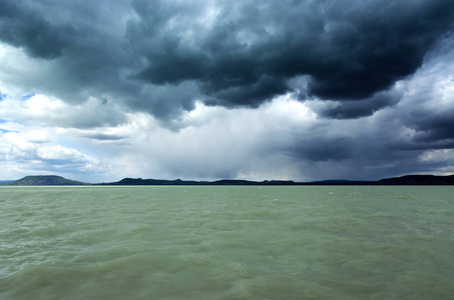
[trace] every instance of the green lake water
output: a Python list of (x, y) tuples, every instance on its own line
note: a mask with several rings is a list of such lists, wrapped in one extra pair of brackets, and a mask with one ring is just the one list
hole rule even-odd
[(297, 299), (454, 299), (454, 187), (303, 186), (299, 187), (189, 187), (0, 187), (0, 299)]

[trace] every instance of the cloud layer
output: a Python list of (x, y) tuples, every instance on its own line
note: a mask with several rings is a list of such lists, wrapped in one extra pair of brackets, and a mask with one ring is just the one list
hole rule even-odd
[[(131, 2), (91, 1), (2, 1), (0, 40), (15, 47), (22, 48), (29, 57), (46, 60), (46, 67), (53, 71), (54, 85), (41, 84), (31, 75), (24, 79), (33, 91), (51, 93), (62, 98), (83, 101), (89, 96), (120, 101), (132, 108), (147, 110), (159, 118), (171, 118), (185, 110), (193, 110), (196, 99), (211, 105), (256, 107), (274, 97), (288, 93), (296, 93), (303, 98), (312, 97), (328, 100), (360, 100), (373, 97), (371, 107), (387, 106), (388, 100), (374, 101), (373, 94), (388, 90), (395, 82), (412, 74), (420, 67), (427, 52), (452, 29), (454, 14), (454, 3), (441, 0), (419, 1), (368, 1), (360, 3), (353, 1), (262, 1), (258, 3), (254, 1), (150, 1), (136, 0)], [(307, 77), (305, 83), (295, 84), (295, 79)]]
[(412, 172), (452, 173), (454, 136), (454, 69), (453, 36), (454, 2), (441, 0), (401, 1), (209, 1), (144, 1), (22, 1), (2, 0), (0, 4), (0, 96), (1, 162), (8, 177), (31, 172), (62, 172), (78, 174), (78, 179), (113, 178), (120, 176), (207, 178), (241, 177), (253, 179), (285, 179), (306, 180), (332, 178), (372, 179)]

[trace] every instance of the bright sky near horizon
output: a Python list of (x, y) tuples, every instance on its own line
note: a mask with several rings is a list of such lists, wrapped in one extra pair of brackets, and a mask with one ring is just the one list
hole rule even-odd
[(434, 0), (302, 1), (138, 0), (115, 1), (23, 0), (0, 0), (0, 179), (17, 179), (26, 175), (53, 174), (89, 182), (113, 181), (126, 177), (209, 180), (227, 178), (258, 180), (271, 179), (289, 179), (301, 181), (332, 179), (356, 179), (371, 180), (411, 173), (452, 174), (454, 167), (454, 1)]

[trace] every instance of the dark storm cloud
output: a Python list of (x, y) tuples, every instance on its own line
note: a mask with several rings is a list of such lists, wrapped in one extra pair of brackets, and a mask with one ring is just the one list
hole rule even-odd
[(244, 86), (234, 86), (217, 91), (213, 91), (213, 93), (207, 93), (212, 96), (204, 101), (208, 105), (238, 106), (245, 105), (252, 107), (256, 107), (271, 96), (283, 94), (288, 91), (288, 87), (283, 79), (269, 76), (264, 76), (256, 82), (252, 84)]
[(333, 102), (329, 103), (316, 111), (321, 115), (328, 118), (339, 119), (348, 119), (355, 118), (364, 117), (372, 115), (377, 111), (385, 107), (391, 106), (395, 104), (400, 100), (401, 94), (396, 92), (380, 92), (369, 98), (359, 101), (353, 101)]
[[(421, 112), (415, 113), (412, 117), (408, 122), (412, 122), (409, 126), (416, 130), (415, 141), (421, 143), (434, 143), (443, 144), (445, 148), (453, 148), (454, 138), (454, 111), (453, 110), (437, 113), (427, 113)], [(447, 147), (446, 143), (450, 144), (452, 146)]]
[[(183, 111), (193, 109), (196, 99), (211, 105), (256, 107), (279, 94), (293, 93), (301, 98), (312, 97), (331, 101), (362, 100), (357, 104), (345, 102), (323, 112), (323, 116), (337, 118), (353, 118), (370, 115), (377, 110), (396, 102), (377, 94), (390, 88), (396, 81), (414, 73), (431, 47), (452, 29), (454, 14), (454, 2), (445, 0), (399, 1), (183, 1), (136, 0), (120, 2), (106, 1), (34, 1), (0, 0), (0, 40), (13, 46), (21, 48), (31, 57), (45, 59), (54, 66), (46, 84), (24, 77), (23, 84), (28, 90), (53, 94), (66, 101), (81, 102), (89, 97), (106, 98), (121, 102), (132, 109), (148, 111), (162, 120), (174, 119)], [(306, 77), (304, 86), (295, 85), (295, 78)]]
[(90, 139), (94, 139), (100, 141), (116, 141), (121, 140), (126, 138), (126, 136), (124, 135), (113, 134), (97, 133), (91, 133), (89, 134), (83, 134), (82, 136)]
[[(132, 87), (123, 77), (124, 65), (134, 65), (127, 58), (129, 54), (122, 46), (120, 37), (121, 33), (115, 24), (118, 20), (121, 6), (114, 2), (109, 10), (109, 3), (86, 1), (16, 1), (0, 0), (0, 40), (21, 49), (32, 58), (37, 58), (42, 67), (38, 77), (34, 76), (33, 72), (20, 74), (20, 84), (25, 92), (36, 92), (44, 94), (52, 94), (68, 102), (79, 103), (84, 101), (90, 96), (104, 98), (113, 94), (118, 96), (125, 95), (131, 90), (137, 90), (137, 86)], [(21, 60), (14, 63), (20, 64)]]
[(33, 5), (25, 1), (0, 1), (0, 40), (8, 43), (14, 46), (24, 48), (29, 55), (33, 57), (51, 59), (60, 56), (63, 48), (68, 41), (67, 36), (74, 33), (74, 29), (68, 24), (56, 27), (47, 20), (41, 15), (35, 11)]
[[(286, 83), (289, 79), (302, 75), (310, 75), (307, 93), (323, 99), (340, 100), (352, 100), (369, 98), (375, 93), (389, 88), (395, 81), (413, 73), (421, 64), (425, 54), (437, 40), (452, 28), (454, 13), (454, 3), (449, 1), (368, 1), (364, 3), (344, 1), (297, 2), (293, 1), (267, 2), (240, 2), (218, 5), (216, 21), (207, 28), (195, 21), (200, 16), (198, 8), (161, 3), (157, 1), (134, 1), (139, 19), (129, 22), (128, 33), (130, 40), (148, 41), (139, 42), (149, 65), (138, 73), (137, 77), (155, 84), (173, 84), (188, 80), (196, 80), (207, 97), (208, 103), (229, 106), (243, 105), (254, 106), (274, 96), (288, 92), (295, 92)], [(367, 115), (373, 110), (387, 105), (386, 100), (373, 98), (371, 107), (358, 107), (351, 117)]]
[[(255, 107), (275, 96), (289, 92), (329, 100), (364, 100), (363, 104), (345, 103), (323, 114), (328, 117), (345, 118), (369, 115), (373, 111), (389, 104), (386, 100), (377, 100), (374, 94), (388, 89), (395, 81), (413, 73), (420, 66), (427, 51), (453, 28), (454, 2), (441, 0), (413, 1), (242, 1), (151, 1), (137, 0), (129, 2), (91, 1), (15, 1), (1, 0), (0, 5), (0, 40), (23, 49), (32, 57), (53, 60), (59, 73), (51, 75), (52, 85), (38, 87), (70, 101), (81, 101), (88, 96), (105, 97), (121, 101), (135, 109), (144, 109), (161, 118), (172, 118), (183, 110), (191, 110), (197, 98), (211, 105)], [(290, 84), (292, 79), (307, 75), (306, 86), (300, 87)], [(183, 95), (178, 87), (189, 82), (196, 86)], [(159, 93), (150, 92), (156, 88), (161, 88)]]
[(306, 176), (317, 179), (335, 179), (346, 178), (351, 179), (374, 180), (399, 174), (423, 172), (431, 171), (434, 165), (424, 164), (419, 163), (419, 157), (424, 151), (421, 145), (414, 142), (405, 137), (405, 130), (391, 122), (380, 122), (380, 126), (371, 127), (365, 119), (357, 119), (347, 123), (343, 120), (332, 120), (324, 120), (322, 126), (306, 130), (299, 135), (294, 133), (292, 142), (284, 145), (281, 150), (293, 158), (295, 164), (301, 164), (302, 173)]
[(347, 139), (339, 138), (330, 140), (321, 140), (316, 143), (312, 142), (308, 144), (302, 145), (298, 148), (292, 149), (295, 156), (301, 158), (312, 161), (327, 161), (331, 160), (336, 161), (343, 160), (348, 158), (352, 155), (350, 147), (345, 147), (350, 144)]

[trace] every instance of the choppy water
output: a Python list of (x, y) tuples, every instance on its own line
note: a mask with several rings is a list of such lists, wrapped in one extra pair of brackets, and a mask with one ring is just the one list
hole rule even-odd
[(454, 299), (454, 187), (25, 187), (0, 187), (0, 299)]

